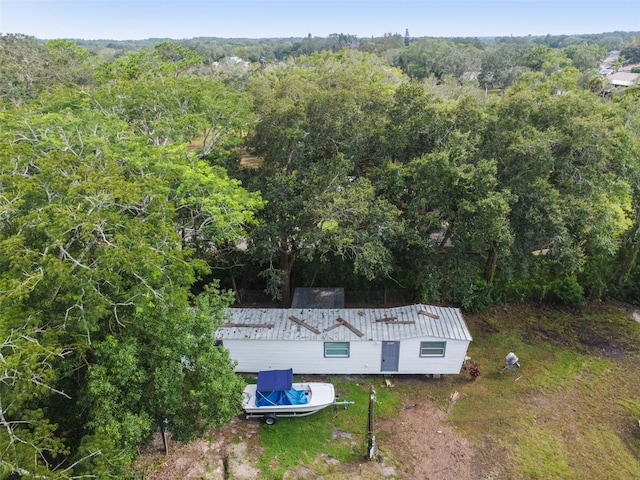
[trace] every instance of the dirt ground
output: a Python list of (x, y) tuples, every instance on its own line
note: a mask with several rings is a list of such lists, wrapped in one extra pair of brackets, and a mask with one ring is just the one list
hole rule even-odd
[[(323, 476), (316, 473), (313, 468), (303, 467), (285, 473), (284, 480), (331, 480), (344, 478), (365, 480), (394, 479), (445, 480), (489, 480), (501, 478), (493, 461), (504, 456), (498, 445), (488, 441), (480, 448), (475, 447), (466, 439), (457, 434), (446, 422), (447, 411), (427, 400), (424, 395), (402, 397), (400, 413), (393, 419), (375, 422), (377, 453), (374, 460), (368, 461), (364, 456), (361, 463), (340, 464), (338, 460), (322, 453), (316, 460), (317, 465), (332, 465), (332, 474)], [(152, 480), (206, 479), (224, 480), (258, 479), (264, 477), (256, 466), (261, 450), (257, 420), (248, 420), (241, 416), (234, 419), (220, 431), (212, 431), (207, 437), (183, 446), (170, 441), (170, 454), (165, 456), (161, 435), (157, 435), (153, 443), (143, 451), (134, 468), (141, 478)], [(598, 349), (603, 356), (619, 358), (622, 351), (616, 342), (598, 345)], [(640, 324), (640, 311), (631, 308), (630, 315)], [(538, 399), (538, 408), (549, 408), (548, 400)], [(352, 439), (355, 448), (361, 448), (362, 439)], [(334, 438), (350, 435), (345, 432), (334, 431)], [(565, 405), (565, 400), (551, 403)]]
[(165, 455), (165, 449), (161, 434), (157, 432), (152, 441), (141, 453), (133, 467), (145, 480), (174, 480), (209, 479), (213, 480), (242, 479), (253, 479), (261, 477), (251, 461), (260, 455), (259, 441), (257, 434), (259, 422), (247, 420), (242, 417), (236, 417), (221, 430), (213, 430), (204, 438), (198, 439), (186, 445), (182, 445), (169, 439), (169, 454)]
[[(405, 397), (402, 403), (404, 407), (397, 418), (387, 421), (377, 421), (375, 425), (377, 451), (374, 460), (368, 461), (363, 453), (362, 463), (341, 464), (338, 460), (323, 454), (315, 462), (333, 465), (331, 479), (343, 478), (375, 480), (379, 479), (462, 480), (472, 480), (485, 478), (478, 470), (478, 454), (470, 443), (445, 423), (446, 412), (423, 398), (413, 398)], [(220, 431), (211, 431), (207, 438), (197, 440), (185, 446), (170, 441), (169, 456), (165, 455), (162, 438), (159, 433), (149, 447), (143, 451), (134, 468), (147, 480), (231, 480), (258, 479), (262, 476), (255, 464), (261, 453), (258, 429), (259, 421), (246, 419), (241, 416), (234, 419)], [(329, 480), (304, 467), (297, 470), (287, 472), (283, 479), (290, 480)], [(361, 439), (353, 439), (354, 445), (361, 449)], [(337, 438), (346, 433), (336, 431), (333, 436)]]
[(387, 449), (396, 468), (395, 477), (403, 479), (444, 479), (472, 480), (472, 462), (475, 452), (470, 442), (455, 433), (453, 429), (444, 423), (446, 412), (423, 399), (414, 404), (412, 399), (406, 399), (398, 418), (377, 424), (380, 450), (383, 454), (381, 463), (385, 463), (384, 453)]
[[(475, 451), (469, 442), (455, 433), (445, 422), (446, 412), (423, 399), (405, 398), (399, 416), (393, 420), (375, 423), (377, 454), (372, 462), (363, 457), (362, 463), (340, 465), (339, 461), (323, 454), (316, 461), (334, 465), (331, 478), (367, 479), (383, 479), (387, 478), (408, 479), (470, 480), (481, 477), (473, 474), (472, 468)], [(261, 478), (260, 472), (254, 464), (260, 455), (258, 431), (259, 421), (237, 417), (221, 431), (214, 431), (206, 438), (197, 440), (185, 446), (170, 442), (170, 454), (165, 456), (162, 437), (158, 434), (153, 443), (142, 454), (136, 465), (136, 471), (142, 473), (142, 478), (150, 480), (204, 479), (219, 480), (231, 479), (236, 480)], [(284, 478), (289, 480), (326, 478), (318, 475), (309, 468), (305, 467), (285, 473)], [(344, 436), (346, 432), (334, 432), (334, 436)]]

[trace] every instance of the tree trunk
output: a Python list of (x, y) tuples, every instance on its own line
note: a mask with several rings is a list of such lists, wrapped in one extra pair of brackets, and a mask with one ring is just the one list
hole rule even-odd
[(494, 246), (492, 246), (488, 253), (487, 263), (486, 261), (483, 277), (484, 281), (488, 284), (492, 283), (496, 267), (497, 261), (497, 252)]
[(291, 305), (291, 274), (294, 262), (296, 257), (285, 252), (280, 253), (279, 268), (284, 272), (283, 274), (281, 286), (281, 300), (283, 308), (289, 308)]
[(622, 262), (617, 280), (617, 286), (622, 288), (636, 262), (637, 257), (640, 250), (640, 243), (637, 238), (640, 231), (640, 225), (636, 224), (636, 229), (628, 244), (624, 249), (625, 253)]
[(240, 304), (242, 303), (242, 298), (239, 291), (238, 290), (236, 282), (235, 275), (231, 275), (232, 287), (235, 297), (237, 303)]

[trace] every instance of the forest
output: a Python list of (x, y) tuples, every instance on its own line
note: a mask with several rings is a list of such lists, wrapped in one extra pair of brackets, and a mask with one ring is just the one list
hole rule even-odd
[(175, 438), (188, 441), (238, 414), (243, 380), (235, 376), (227, 352), (210, 337), (229, 306), (242, 301), (244, 292), (258, 290), (287, 307), (295, 286), (343, 287), (348, 291), (366, 291), (479, 312), (493, 305), (526, 302), (581, 306), (586, 300), (611, 299), (640, 303), (640, 86), (614, 89), (598, 71), (609, 51), (620, 51), (613, 68), (640, 62), (640, 33), (621, 32), (576, 36), (491, 38), (412, 38), (408, 32), (368, 40), (345, 34), (295, 39), (156, 39), (134, 42), (35, 39), (20, 35), (0, 35), (0, 417), (0, 478), (123, 478), (137, 450), (160, 425), (167, 425)]

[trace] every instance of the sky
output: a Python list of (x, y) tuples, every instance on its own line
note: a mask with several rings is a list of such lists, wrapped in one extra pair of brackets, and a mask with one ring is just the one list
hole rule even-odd
[(414, 0), (113, 0), (0, 0), (0, 34), (27, 34), (40, 39), (131, 40), (154, 38), (187, 39), (198, 37), (244, 38), (324, 37), (337, 33), (351, 34), (360, 38), (379, 37), (387, 33), (404, 35), (407, 30), (412, 37), (473, 37), (581, 34), (640, 30), (640, 0)]

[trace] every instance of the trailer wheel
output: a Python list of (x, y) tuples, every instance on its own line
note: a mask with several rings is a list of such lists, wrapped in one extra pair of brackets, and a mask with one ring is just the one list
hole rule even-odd
[(264, 420), (264, 422), (268, 425), (272, 425), (276, 423), (277, 419), (278, 418), (274, 415), (267, 415)]

